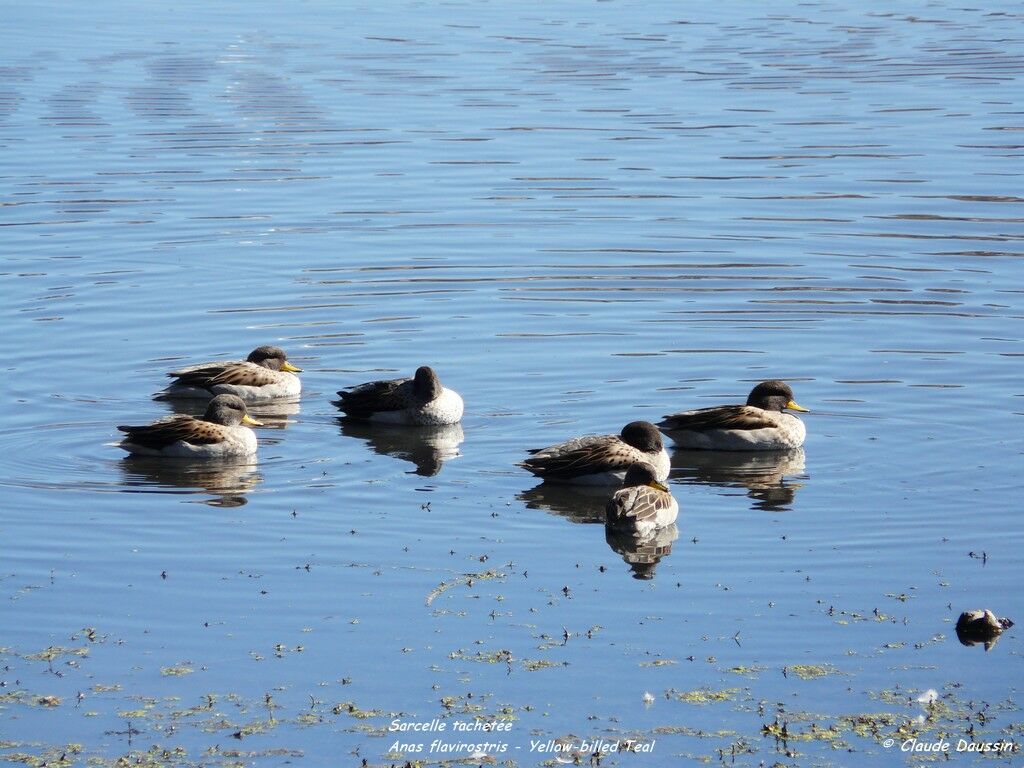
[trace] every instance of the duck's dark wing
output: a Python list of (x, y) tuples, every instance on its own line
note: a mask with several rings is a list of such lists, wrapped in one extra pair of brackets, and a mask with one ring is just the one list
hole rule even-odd
[(546, 478), (565, 479), (626, 468), (637, 460), (616, 449), (620, 446), (621, 441), (615, 435), (604, 435), (579, 438), (547, 448), (534, 451), (532, 456), (521, 464), (536, 475)]
[(169, 373), (168, 376), (176, 379), (175, 385), (187, 386), (208, 390), (217, 385), (252, 386), (256, 387), (269, 385), (275, 383), (274, 373), (270, 370), (246, 361), (206, 365)]
[(367, 418), (378, 412), (399, 411), (409, 406), (408, 385), (411, 379), (404, 379), (374, 381), (337, 392), (340, 398), (335, 404), (348, 416), (354, 418)]
[(167, 419), (143, 426), (129, 426), (119, 425), (117, 429), (126, 433), (126, 441), (155, 450), (160, 450), (181, 441), (196, 445), (219, 443), (223, 438), (217, 425), (187, 416), (175, 416)]
[(772, 419), (770, 412), (753, 406), (741, 405), (727, 405), (700, 409), (665, 416), (657, 426), (665, 431), (695, 431), (699, 432), (719, 429), (740, 430), (756, 430), (778, 426)]

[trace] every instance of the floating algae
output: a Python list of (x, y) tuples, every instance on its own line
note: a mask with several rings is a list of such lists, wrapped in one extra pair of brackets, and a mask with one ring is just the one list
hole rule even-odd
[(812, 665), (808, 664), (799, 664), (795, 665), (788, 665), (782, 669), (786, 676), (791, 674), (803, 680), (809, 680), (827, 676), (839, 674), (839, 670), (833, 666), (829, 664)]
[(507, 574), (497, 571), (489, 570), (484, 572), (464, 574), (450, 581), (443, 581), (433, 590), (428, 594), (425, 600), (425, 604), (429, 606), (433, 603), (435, 599), (448, 590), (463, 584), (470, 587), (477, 581), (481, 581), (497, 579), (504, 579)]
[(735, 700), (740, 692), (741, 688), (729, 688), (716, 691), (709, 688), (699, 688), (685, 692), (681, 692), (670, 690), (666, 692), (666, 697), (675, 699), (686, 703), (698, 705), (703, 705)]
[(188, 675), (193, 673), (194, 669), (190, 667), (182, 665), (183, 666), (170, 666), (161, 668), (161, 675), (166, 676), (173, 676), (178, 677)]

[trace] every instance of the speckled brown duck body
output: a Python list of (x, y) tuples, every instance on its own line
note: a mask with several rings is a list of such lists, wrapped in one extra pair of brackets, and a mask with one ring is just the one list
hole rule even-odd
[(184, 415), (175, 415), (144, 426), (117, 426), (126, 435), (120, 443), (121, 448), (135, 455), (201, 459), (234, 458), (253, 456), (257, 450), (257, 442), (254, 432), (244, 424), (262, 425), (248, 416), (245, 404), (238, 396), (224, 394), (212, 398), (202, 419)]
[(596, 435), (579, 437), (546, 448), (530, 450), (531, 456), (520, 464), (533, 474), (546, 480), (566, 483), (590, 485), (619, 485), (623, 480), (629, 467), (638, 462), (649, 463), (655, 470), (658, 480), (666, 480), (669, 472), (669, 458), (657, 428), (649, 422), (637, 421), (626, 425), (618, 435)]
[(244, 361), (216, 362), (199, 364), (168, 373), (174, 380), (162, 393), (170, 397), (195, 398), (208, 398), (221, 394), (232, 394), (249, 403), (285, 398), (295, 398), (301, 393), (301, 380), (294, 374), (302, 370), (289, 362), (283, 349), (269, 344), (255, 348)]
[(757, 384), (748, 396), (746, 404), (723, 405), (686, 411), (665, 416), (658, 426), (678, 447), (700, 450), (744, 451), (757, 450), (786, 450), (802, 447), (806, 436), (806, 427), (800, 419), (785, 411), (790, 410), (804, 412), (808, 410), (795, 402), (792, 390), (786, 383), (778, 380), (768, 380)]

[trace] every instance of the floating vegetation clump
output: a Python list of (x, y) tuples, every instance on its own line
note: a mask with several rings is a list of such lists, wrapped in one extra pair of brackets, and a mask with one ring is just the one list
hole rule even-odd
[(504, 649), (490, 652), (478, 651), (473, 653), (469, 653), (460, 649), (449, 653), (449, 659), (456, 660), (466, 660), (481, 663), (493, 664), (502, 663), (512, 663), (512, 655), (510, 651)]
[[(79, 762), (77, 756), (84, 751), (83, 744), (73, 743), (61, 746), (47, 747), (36, 753), (17, 751), (0, 753), (0, 761), (24, 765), (33, 768), (69, 768)], [(26, 745), (18, 745), (13, 742), (0, 742), (0, 749), (20, 749)]]
[(471, 588), (477, 581), (486, 581), (505, 578), (506, 574), (501, 572), (490, 570), (476, 573), (469, 573), (448, 581), (443, 581), (434, 589), (428, 594), (425, 600), (425, 604), (429, 606), (441, 595), (445, 592), (457, 586), (464, 585)]
[(741, 665), (729, 668), (721, 671), (749, 678), (756, 678), (768, 668), (760, 665), (745, 666)]
[(549, 668), (567, 666), (569, 662), (559, 662), (548, 660), (531, 660), (527, 659), (522, 661), (523, 668), (527, 671), (531, 672)]
[(783, 671), (787, 676), (792, 675), (804, 680), (809, 680), (839, 674), (839, 670), (829, 664), (820, 664), (816, 665), (806, 664), (797, 664), (784, 666)]
[(51, 662), (63, 656), (84, 657), (89, 654), (89, 647), (83, 647), (74, 648), (58, 646), (51, 646), (39, 652), (25, 655), (24, 658), (31, 661), (41, 660)]
[(741, 690), (740, 688), (731, 688), (719, 690), (715, 690), (708, 688), (699, 688), (691, 691), (681, 692), (670, 690), (666, 692), (666, 697), (675, 699), (689, 704), (702, 705), (731, 701), (735, 701)]
[(170, 666), (161, 668), (161, 675), (166, 676), (180, 677), (194, 673), (194, 669), (184, 665), (179, 666)]

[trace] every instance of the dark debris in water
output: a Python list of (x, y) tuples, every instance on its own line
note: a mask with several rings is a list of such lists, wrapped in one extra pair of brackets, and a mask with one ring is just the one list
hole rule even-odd
[[(551, 705), (546, 702), (496, 702), (492, 692), (471, 690), (438, 694), (433, 710), (412, 715), (390, 709), (382, 701), (332, 700), (323, 691), (297, 703), (293, 696), (284, 704), (276, 689), (256, 699), (234, 693), (206, 693), (183, 703), (175, 696), (150, 696), (126, 692), (122, 684), (94, 682), (76, 704), (50, 692), (33, 692), (25, 686), (0, 692), (0, 718), (22, 717), (35, 709), (60, 708), (87, 730), (92, 721), (104, 731), (94, 742), (97, 746), (0, 741), (0, 762), (33, 766), (69, 766), (85, 762), (98, 768), (190, 768), (200, 766), (272, 765), (304, 758), (308, 730), (360, 734), (359, 755), (384, 755), (385, 763), (367, 756), (365, 765), (388, 765), (401, 756), (388, 754), (389, 724), (398, 719), (511, 723), (520, 730), (510, 742), (560, 740), (573, 748), (563, 754), (582, 765), (620, 765), (623, 752), (589, 752), (579, 749), (584, 737), (547, 734), (537, 718)], [(871, 709), (833, 712), (799, 706), (813, 694), (801, 692), (843, 674), (831, 664), (792, 663), (773, 670), (762, 665), (715, 667), (722, 680), (743, 678), (744, 686), (665, 687), (660, 698), (644, 692), (643, 703), (659, 721), (646, 730), (622, 730), (616, 717), (588, 717), (594, 731), (585, 737), (609, 745), (658, 743), (663, 755), (687, 756), (702, 762), (747, 765), (808, 758), (818, 744), (829, 749), (883, 756), (890, 743), (962, 738), (977, 742), (1024, 737), (1024, 723), (1012, 719), (1020, 713), (1013, 702), (989, 702), (960, 698), (960, 683), (950, 683), (940, 692), (891, 688), (867, 693), (876, 706)], [(450, 661), (506, 667), (512, 675), (544, 670), (557, 675), (565, 666), (561, 660), (517, 658), (510, 649), (458, 651), (449, 653)], [(768, 701), (758, 698), (758, 681), (774, 671), (794, 681), (792, 700)], [(727, 728), (690, 727), (691, 708), (723, 708), (730, 713)], [(640, 663), (640, 669), (668, 680), (677, 678), (681, 667), (674, 659), (659, 657)], [(42, 652), (10, 657), (37, 665), (63, 657), (80, 658), (74, 651), (54, 646)], [(529, 766), (547, 763), (517, 755), (492, 755), (475, 764)], [(439, 757), (408, 763), (414, 766), (467, 764)], [(588, 633), (563, 630), (562, 641), (571, 643), (587, 637)], [(351, 684), (347, 677), (331, 685)], [(554, 644), (551, 653), (565, 646)]]

